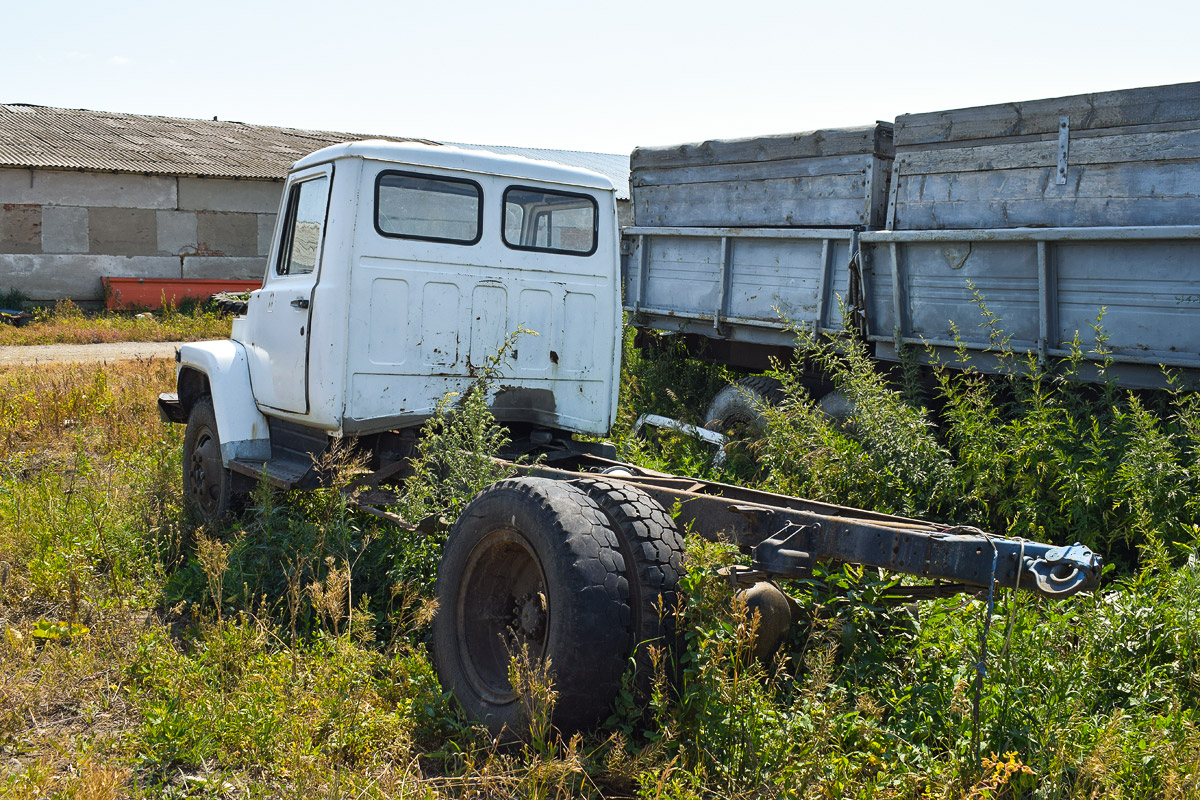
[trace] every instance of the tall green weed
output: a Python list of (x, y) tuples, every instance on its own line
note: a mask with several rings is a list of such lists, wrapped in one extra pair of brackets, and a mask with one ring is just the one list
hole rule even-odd
[(803, 344), (825, 368), (838, 390), (852, 402), (853, 414), (845, 421), (828, 418), (808, 393), (795, 370), (781, 369), (787, 402), (767, 413), (768, 427), (761, 449), (767, 485), (778, 491), (943, 522), (971, 524), (994, 532), (1059, 543), (1082, 542), (1115, 559), (1132, 559), (1148, 536), (1170, 537), (1179, 526), (1200, 523), (1200, 478), (1196, 434), (1200, 421), (1194, 393), (1122, 390), (1112, 382), (1097, 387), (1074, 380), (1078, 359), (1050, 372), (1031, 360), (1018, 361), (1001, 375), (985, 375), (972, 368), (965, 352), (966, 369), (935, 366), (931, 388), (914, 391), (868, 357), (866, 344), (854, 340), (809, 340)]
[[(871, 359), (865, 342), (805, 337), (796, 363), (776, 366), (787, 400), (766, 413), (767, 431), (754, 446), (758, 472), (735, 477), (710, 461), (656, 447), (656, 467), (712, 478), (734, 478), (775, 491), (1058, 543), (1082, 541), (1118, 565), (1099, 591), (1063, 602), (1002, 592), (990, 624), (988, 673), (980, 697), (983, 765), (974, 759), (972, 691), (985, 605), (975, 598), (928, 601), (906, 611), (882, 602), (895, 577), (854, 568), (837, 569), (806, 586), (792, 586), (811, 618), (771, 665), (750, 665), (736, 653), (752, 625), (724, 585), (701, 572), (689, 573), (685, 668), (677, 693), (658, 694), (643, 711), (654, 741), (638, 757), (659, 759), (647, 796), (699, 797), (708, 788), (723, 796), (988, 797), (1191, 797), (1200, 792), (1198, 617), (1200, 613), (1200, 399), (1172, 383), (1167, 390), (1125, 390), (1113, 377), (1100, 322), (1090, 351), (1076, 340), (1072, 358), (1046, 366), (1012, 353), (998, 319), (984, 314), (1002, 372), (985, 376), (963, 348), (956, 366), (919, 367), (913, 357), (890, 369)], [(854, 409), (845, 419), (823, 413), (804, 367), (818, 363)], [(634, 413), (697, 406), (708, 396), (645, 389)], [(691, 550), (696, 570), (710, 559)], [(1085, 372), (1103, 382), (1082, 383)]]

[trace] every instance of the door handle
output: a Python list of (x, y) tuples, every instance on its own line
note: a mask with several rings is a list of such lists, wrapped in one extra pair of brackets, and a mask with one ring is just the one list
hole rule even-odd
[(293, 299), (290, 303), (291, 306), (300, 309), (307, 309), (309, 306), (309, 300), (306, 298), (299, 298)]

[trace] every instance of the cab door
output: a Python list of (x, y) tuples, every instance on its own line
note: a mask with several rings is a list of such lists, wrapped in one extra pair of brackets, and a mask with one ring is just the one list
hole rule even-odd
[(257, 402), (263, 406), (300, 414), (308, 413), (309, 336), (314, 289), (319, 279), (333, 169), (332, 165), (325, 165), (293, 175), (288, 186), (283, 207), (283, 223), (279, 228), (263, 288), (251, 294), (247, 310), (247, 347), (251, 381)]

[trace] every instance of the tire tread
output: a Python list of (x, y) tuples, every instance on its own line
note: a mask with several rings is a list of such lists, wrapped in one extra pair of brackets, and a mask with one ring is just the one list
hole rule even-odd
[(619, 536), (621, 551), (628, 563), (631, 621), (630, 649), (634, 651), (637, 662), (638, 684), (643, 690), (648, 689), (651, 666), (647, 643), (658, 642), (674, 646), (673, 613), (679, 601), (679, 583), (683, 576), (684, 543), (676, 525), (660, 503), (640, 488), (618, 481), (599, 479), (575, 480), (575, 485), (583, 489), (607, 516), (609, 523)]

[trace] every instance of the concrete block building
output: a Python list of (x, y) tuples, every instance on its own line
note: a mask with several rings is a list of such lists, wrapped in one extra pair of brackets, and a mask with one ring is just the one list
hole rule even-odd
[[(0, 292), (15, 288), (36, 302), (68, 298), (85, 304), (102, 300), (101, 277), (260, 279), (263, 275), (286, 172), (291, 163), (310, 152), (334, 143), (372, 138), (440, 144), (429, 140), (301, 130), (214, 120), (191, 120), (21, 105), (0, 105)], [(628, 157), (615, 155), (526, 148), (457, 145), (586, 167), (608, 175), (617, 187), (621, 217), (628, 217)]]

